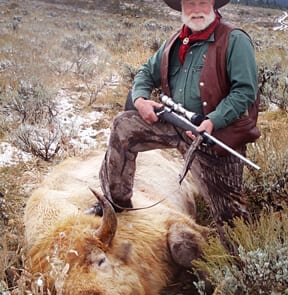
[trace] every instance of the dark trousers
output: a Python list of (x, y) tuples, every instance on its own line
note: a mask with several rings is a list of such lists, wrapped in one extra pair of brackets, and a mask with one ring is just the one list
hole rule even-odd
[[(100, 176), (102, 188), (105, 195), (121, 206), (129, 203), (132, 196), (137, 154), (144, 151), (156, 149), (176, 148), (184, 156), (192, 142), (186, 135), (184, 131), (176, 128), (170, 124), (159, 122), (149, 125), (140, 117), (137, 111), (126, 111), (116, 116), (113, 122), (109, 144), (100, 172)], [(192, 163), (190, 170), (202, 196), (209, 208), (212, 216), (218, 228), (222, 228), (224, 221), (233, 226), (232, 219), (237, 216), (247, 219), (249, 217), (243, 197), (241, 193), (243, 169), (243, 161), (232, 155), (221, 157), (217, 156), (211, 147), (202, 146), (195, 151), (195, 157)]]

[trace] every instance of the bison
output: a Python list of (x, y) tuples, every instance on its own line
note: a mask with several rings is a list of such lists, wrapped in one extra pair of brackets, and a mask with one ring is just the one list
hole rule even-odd
[[(179, 188), (177, 177), (182, 165), (166, 152), (156, 150), (142, 153), (138, 156), (133, 198), (134, 207), (148, 207), (163, 198), (163, 202), (146, 209), (116, 213), (108, 201), (98, 191), (100, 186), (98, 174), (104, 153), (96, 152), (88, 156), (65, 160), (54, 169), (28, 199), (24, 214), (25, 236), (27, 246), (26, 265), (30, 273), (38, 279), (38, 285), (43, 282), (51, 294), (128, 295), (155, 295), (171, 281), (176, 272), (182, 267), (190, 267), (193, 259), (198, 258), (201, 253), (201, 245), (208, 233), (208, 228), (199, 225), (194, 221), (195, 211), (194, 197), (197, 192), (191, 179), (185, 180)], [(95, 193), (103, 209), (103, 217), (85, 213), (96, 203)]]

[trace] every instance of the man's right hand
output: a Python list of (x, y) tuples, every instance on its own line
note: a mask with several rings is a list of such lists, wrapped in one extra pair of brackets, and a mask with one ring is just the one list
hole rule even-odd
[(142, 97), (138, 97), (134, 103), (135, 108), (137, 109), (140, 115), (145, 122), (150, 125), (151, 124), (158, 121), (158, 118), (154, 110), (156, 108), (161, 108), (163, 105), (152, 100), (146, 100), (146, 99)]

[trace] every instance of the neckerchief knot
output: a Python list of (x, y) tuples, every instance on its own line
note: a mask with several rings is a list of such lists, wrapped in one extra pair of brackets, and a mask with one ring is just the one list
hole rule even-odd
[(197, 32), (192, 32), (190, 28), (184, 24), (181, 31), (179, 37), (182, 42), (179, 52), (179, 58), (182, 65), (184, 64), (186, 54), (191, 44), (197, 41), (202, 41), (207, 40), (214, 31), (219, 23), (220, 23), (221, 16), (217, 10), (215, 13), (216, 16), (214, 21), (205, 29), (201, 31)]

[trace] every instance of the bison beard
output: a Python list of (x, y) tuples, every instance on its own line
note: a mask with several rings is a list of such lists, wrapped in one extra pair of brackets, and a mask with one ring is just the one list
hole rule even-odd
[[(133, 199), (135, 206), (142, 206), (149, 205), (163, 197), (165, 193), (174, 193), (166, 201), (152, 208), (146, 210), (122, 212), (116, 215), (108, 201), (94, 191), (103, 209), (103, 218), (98, 216), (86, 215), (82, 213), (95, 203), (95, 198), (88, 187), (100, 187), (99, 180), (97, 176), (104, 154), (100, 153), (81, 159), (70, 159), (59, 165), (44, 181), (39, 189), (34, 192), (27, 202), (24, 219), (27, 248), (27, 268), (35, 278), (34, 286), (36, 285), (37, 277), (41, 277), (52, 294), (62, 294), (77, 295), (81, 294), (122, 295), (155, 295), (172, 280), (174, 274), (182, 267), (190, 267), (192, 259), (199, 257), (201, 253), (201, 244), (208, 232), (207, 228), (197, 225), (188, 213), (195, 212), (194, 196), (196, 192), (191, 184), (191, 179), (187, 179), (178, 191), (177, 180), (178, 173), (181, 169), (181, 165), (173, 161), (168, 155), (159, 151), (143, 152), (139, 157), (134, 188), (134, 195)], [(189, 208), (189, 212), (184, 212), (184, 208)], [(161, 179), (165, 179), (165, 184), (161, 183)]]

